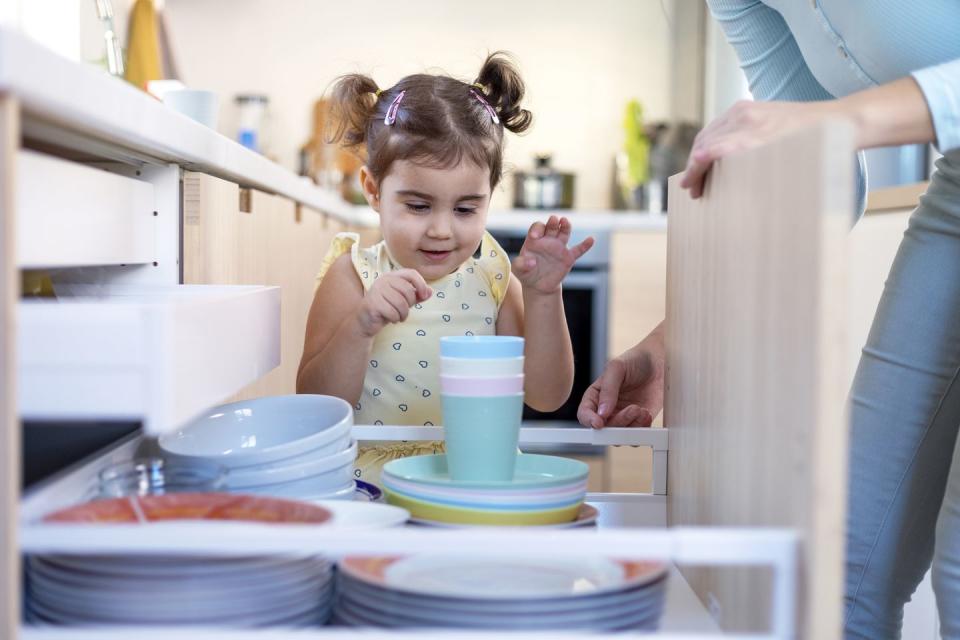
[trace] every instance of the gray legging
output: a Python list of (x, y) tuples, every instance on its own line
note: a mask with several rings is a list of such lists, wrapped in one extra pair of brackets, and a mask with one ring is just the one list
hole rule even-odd
[(944, 638), (960, 638), (960, 450), (956, 447), (960, 410), (960, 149), (939, 159), (929, 188), (911, 218), (889, 276), (852, 387), (846, 602), (846, 637), (860, 639), (899, 638), (904, 606), (933, 560), (933, 577)]

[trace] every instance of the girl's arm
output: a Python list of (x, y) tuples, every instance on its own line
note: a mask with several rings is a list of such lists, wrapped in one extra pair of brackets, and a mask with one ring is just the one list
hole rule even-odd
[(432, 292), (418, 272), (408, 269), (382, 274), (365, 294), (351, 262), (350, 256), (345, 254), (337, 258), (323, 278), (314, 298), (308, 318), (304, 349), (297, 379), (297, 392), (325, 394), (340, 397), (355, 405), (359, 400), (374, 338), (386, 324), (403, 322), (408, 316), (410, 307), (429, 298)]
[[(537, 411), (547, 412), (556, 410), (567, 400), (572, 388), (574, 372), (573, 354), (563, 307), (562, 295), (559, 289), (551, 293), (540, 293), (529, 287), (524, 289), (515, 277), (511, 275), (504, 300), (501, 306), (496, 326), (498, 335), (516, 335), (525, 337), (524, 365), (525, 383), (525, 403)], [(537, 328), (533, 331), (525, 332), (525, 327)]]
[(345, 399), (354, 406), (361, 396), (366, 368), (374, 337), (366, 335), (361, 326), (357, 311), (363, 299), (362, 285), (352, 266), (349, 254), (344, 254), (333, 263), (318, 287), (308, 315), (303, 353), (297, 376), (297, 393), (313, 393), (331, 395)]
[(562, 302), (562, 282), (576, 261), (594, 245), (591, 237), (572, 247), (567, 246), (572, 231), (570, 223), (565, 217), (550, 216), (546, 223), (537, 222), (532, 225), (518, 256), (513, 260), (513, 270), (497, 322), (497, 334), (522, 335), (525, 339), (525, 402), (536, 410), (546, 412), (556, 410), (568, 399), (572, 387), (574, 371), (573, 353)]

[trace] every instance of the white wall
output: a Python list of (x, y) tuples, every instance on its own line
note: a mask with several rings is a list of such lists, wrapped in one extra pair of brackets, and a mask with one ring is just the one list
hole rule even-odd
[[(508, 140), (507, 161), (522, 169), (530, 165), (532, 153), (553, 151), (556, 167), (577, 173), (577, 207), (608, 208), (613, 156), (621, 144), (622, 109), (628, 98), (640, 98), (650, 119), (667, 118), (670, 110), (670, 19), (674, 0), (483, 0), (475, 2), (452, 0), (405, 0), (338, 3), (314, 0), (166, 0), (165, 12), (175, 55), (183, 80), (192, 87), (213, 89), (222, 95), (221, 129), (231, 135), (235, 117), (231, 98), (238, 92), (253, 91), (268, 94), (271, 100), (271, 153), (284, 165), (295, 168), (297, 149), (309, 135), (312, 104), (337, 75), (354, 71), (369, 72), (381, 86), (390, 86), (406, 74), (438, 68), (471, 82), (488, 50), (505, 49), (515, 54), (528, 85), (528, 105), (536, 119), (531, 133)], [(509, 205), (509, 175), (495, 198), (494, 206)]]

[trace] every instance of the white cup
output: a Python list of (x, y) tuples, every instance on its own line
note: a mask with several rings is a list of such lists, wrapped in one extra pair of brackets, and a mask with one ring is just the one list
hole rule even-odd
[(171, 108), (212, 129), (216, 129), (218, 116), (219, 102), (217, 94), (207, 90), (185, 89), (166, 91), (163, 95), (163, 103)]

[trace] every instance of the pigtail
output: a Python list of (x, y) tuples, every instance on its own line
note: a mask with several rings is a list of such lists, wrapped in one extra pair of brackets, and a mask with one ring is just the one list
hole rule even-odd
[(330, 128), (327, 133), (328, 142), (341, 143), (348, 147), (356, 147), (366, 144), (368, 126), (376, 111), (379, 90), (377, 84), (368, 76), (360, 74), (348, 74), (337, 79), (333, 87), (330, 105)]
[(520, 106), (525, 90), (524, 84), (517, 68), (505, 52), (498, 51), (488, 55), (474, 83), (483, 88), (487, 100), (495, 108), (504, 127), (511, 132), (520, 133), (526, 130), (532, 124), (532, 113)]

